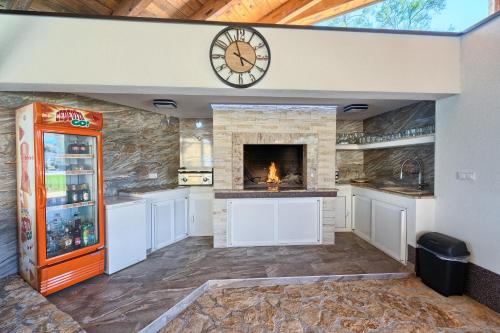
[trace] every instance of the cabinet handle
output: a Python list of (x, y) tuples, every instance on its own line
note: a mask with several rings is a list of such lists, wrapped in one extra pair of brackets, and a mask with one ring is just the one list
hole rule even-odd
[(406, 263), (407, 242), (406, 217), (407, 213), (405, 209), (400, 211), (401, 233), (401, 237), (400, 254), (401, 262)]

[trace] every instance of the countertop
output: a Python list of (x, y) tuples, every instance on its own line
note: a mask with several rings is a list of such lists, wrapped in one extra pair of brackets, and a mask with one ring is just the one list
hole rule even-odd
[(317, 189), (315, 190), (284, 190), (275, 192), (271, 191), (263, 190), (215, 190), (214, 193), (216, 199), (227, 199), (250, 198), (285, 198), (308, 197), (337, 197), (337, 189)]
[(104, 197), (104, 203), (106, 207), (111, 207), (111, 206), (115, 207), (121, 205), (127, 204), (133, 202), (142, 201), (142, 199), (134, 198), (135, 197), (119, 196), (110, 196), (108, 197)]
[(424, 192), (420, 194), (407, 194), (399, 192), (383, 189), (383, 187), (397, 187), (397, 185), (382, 184), (372, 183), (348, 183), (342, 182), (344, 183), (338, 183), (336, 184), (340, 186), (343, 185), (350, 185), (361, 188), (365, 188), (374, 190), (394, 195), (417, 199), (424, 198), (434, 198), (434, 193), (432, 192)]
[(131, 188), (119, 190), (119, 193), (124, 193), (130, 195), (141, 195), (147, 193), (161, 192), (171, 190), (183, 189), (187, 189), (189, 187), (184, 186), (174, 185), (164, 185), (162, 186), (148, 186), (135, 188)]

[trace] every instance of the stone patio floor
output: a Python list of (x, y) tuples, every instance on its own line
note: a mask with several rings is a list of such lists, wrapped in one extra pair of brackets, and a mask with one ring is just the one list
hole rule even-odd
[(55, 305), (51, 304), (46, 298), (34, 290), (17, 275), (0, 279), (0, 332), (12, 333), (51, 332), (71, 333), (84, 332), (80, 325), (67, 314), (58, 309)]
[(215, 289), (208, 291), (162, 329), (161, 333), (181, 332), (185, 333), (204, 332), (285, 332), (289, 333), (304, 332), (455, 332), (500, 332), (500, 315), (495, 312), (465, 296), (444, 297), (427, 287), (416, 278), (412, 277), (403, 279), (342, 282), (325, 282), (301, 285), (289, 285), (262, 287)]

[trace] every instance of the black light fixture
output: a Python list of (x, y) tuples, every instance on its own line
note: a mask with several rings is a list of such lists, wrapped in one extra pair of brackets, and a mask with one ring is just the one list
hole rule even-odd
[(156, 108), (165, 109), (175, 109), (177, 108), (177, 104), (174, 100), (166, 99), (155, 99), (153, 100), (153, 104)]
[(343, 108), (343, 112), (352, 112), (350, 113), (360, 112), (368, 109), (368, 104), (351, 104), (349, 105), (348, 105)]

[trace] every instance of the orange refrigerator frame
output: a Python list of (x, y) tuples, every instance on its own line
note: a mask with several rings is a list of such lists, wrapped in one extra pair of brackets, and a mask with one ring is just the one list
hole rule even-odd
[[(97, 113), (61, 106), (39, 103), (34, 103), (19, 110), (17, 113), (32, 112), (33, 121), (34, 173), (34, 193), (35, 217), (31, 227), (33, 245), (32, 257), (27, 260), (22, 258), (24, 251), (22, 241), (27, 236), (22, 237), (23, 222), (19, 219), (20, 272), (24, 279), (43, 295), (50, 294), (104, 272), (104, 245), (105, 240), (104, 229), (104, 220), (102, 140), (102, 134), (100, 130), (102, 126), (102, 116)], [(46, 247), (46, 203), (44, 143), (43, 138), (43, 133), (50, 133), (88, 136), (95, 137), (97, 146), (95, 150), (97, 161), (97, 198), (95, 205), (97, 210), (98, 228), (98, 242), (93, 245), (75, 250), (52, 258), (47, 258)], [(78, 125), (74, 126), (70, 120), (72, 115), (88, 122), (86, 128), (82, 128)], [(59, 112), (66, 112), (66, 118), (57, 119), (53, 113)], [(18, 175), (18, 192), (20, 187)], [(31, 265), (35, 267), (22, 267)], [(26, 221), (23, 226), (26, 228)], [(16, 113), (16, 123), (18, 117)], [(18, 155), (18, 159), (23, 157)]]

